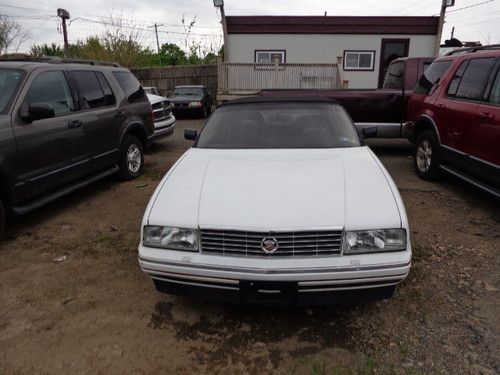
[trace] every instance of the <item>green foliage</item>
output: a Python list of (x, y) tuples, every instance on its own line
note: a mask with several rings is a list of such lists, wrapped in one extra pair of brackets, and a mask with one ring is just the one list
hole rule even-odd
[(64, 55), (64, 49), (54, 43), (50, 44), (52, 45), (45, 44), (39, 45), (34, 45), (32, 46), (30, 51), (31, 55), (36, 56), (34, 57), (49, 56), (56, 56), (63, 57)]
[(143, 48), (140, 44), (131, 38), (127, 38), (122, 35), (108, 33), (101, 37), (93, 36), (88, 38), (84, 41), (80, 41), (70, 44), (65, 54), (63, 48), (55, 44), (49, 45), (45, 44), (32, 46), (31, 50), (31, 54), (35, 56), (55, 56), (108, 61), (114, 61), (125, 67), (133, 68), (140, 67), (163, 66), (211, 64), (215, 64), (217, 60), (217, 55), (213, 52), (208, 52), (202, 58), (200, 47), (192, 46), (188, 54), (177, 45), (172, 43), (167, 43), (162, 45), (159, 53), (155, 53), (148, 49)]
[(175, 44), (171, 43), (166, 43), (161, 46), (159, 53), (150, 54), (149, 62), (151, 66), (156, 66), (183, 65), (187, 63), (187, 58), (186, 54), (180, 47)]

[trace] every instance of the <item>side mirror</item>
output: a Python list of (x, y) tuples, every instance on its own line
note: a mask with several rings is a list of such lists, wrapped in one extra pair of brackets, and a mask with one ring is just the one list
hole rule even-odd
[(187, 140), (196, 140), (198, 133), (197, 135), (197, 130), (191, 129), (185, 129), (184, 132), (184, 138)]
[(54, 108), (51, 104), (47, 103), (30, 103), (28, 109), (21, 109), (20, 116), (23, 120), (31, 122), (33, 121), (55, 117), (55, 112)]
[(375, 126), (370, 126), (362, 129), (362, 133), (364, 138), (375, 138), (378, 132), (378, 128)]

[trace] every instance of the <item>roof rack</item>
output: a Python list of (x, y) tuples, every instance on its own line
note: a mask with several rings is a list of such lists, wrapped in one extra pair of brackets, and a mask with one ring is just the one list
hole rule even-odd
[(445, 56), (458, 55), (460, 54), (471, 53), (483, 50), (493, 50), (500, 49), (500, 44), (494, 44), (490, 45), (480, 46), (471, 47), (459, 48), (451, 51), (445, 54)]
[(104, 66), (121, 67), (121, 65), (117, 63), (108, 61), (92, 60), (87, 59), (67, 58), (63, 58), (56, 56), (44, 56), (36, 57), (28, 55), (17, 54), (15, 55), (8, 55), (0, 56), (0, 61), (9, 61), (32, 62), (40, 62), (58, 64), (85, 64), (99, 66)]

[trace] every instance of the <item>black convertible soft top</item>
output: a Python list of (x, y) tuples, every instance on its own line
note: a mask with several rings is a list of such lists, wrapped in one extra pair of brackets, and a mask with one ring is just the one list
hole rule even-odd
[(222, 106), (225, 106), (239, 104), (269, 103), (277, 103), (275, 102), (288, 103), (304, 102), (311, 103), (324, 103), (340, 105), (342, 104), (331, 98), (321, 96), (264, 96), (266, 97), (258, 96), (252, 96), (250, 97), (237, 99), (228, 101), (223, 103)]

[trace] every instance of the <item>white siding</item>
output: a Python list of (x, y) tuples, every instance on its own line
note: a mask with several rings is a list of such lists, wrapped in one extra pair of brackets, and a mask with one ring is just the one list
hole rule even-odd
[(374, 71), (343, 71), (339, 65), (342, 80), (349, 80), (349, 88), (376, 88), (378, 81), (381, 43), (382, 39), (398, 38), (410, 39), (409, 50), (409, 57), (420, 57), (433, 56), (436, 36), (432, 35), (346, 35), (328, 34), (320, 35), (312, 34), (308, 35), (288, 34), (230, 34), (228, 37), (229, 41), (228, 62), (235, 63), (253, 63), (255, 50), (286, 50), (286, 63), (336, 63), (338, 56), (343, 56), (344, 50), (375, 50), (375, 62)]

